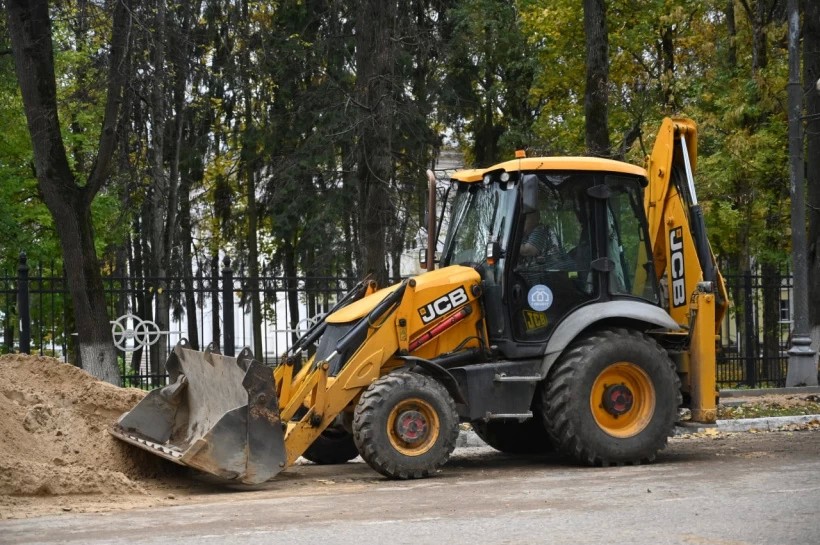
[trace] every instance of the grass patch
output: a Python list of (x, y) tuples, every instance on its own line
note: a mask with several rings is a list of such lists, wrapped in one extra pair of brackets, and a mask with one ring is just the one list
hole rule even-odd
[(820, 414), (820, 400), (806, 400), (805, 402), (797, 403), (781, 403), (777, 402), (763, 403), (748, 403), (738, 406), (730, 406), (718, 405), (718, 419), (737, 419), (784, 416), (792, 416)]

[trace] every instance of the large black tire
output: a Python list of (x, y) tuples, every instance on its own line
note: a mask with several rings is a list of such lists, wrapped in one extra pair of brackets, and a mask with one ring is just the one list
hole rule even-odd
[(370, 385), (362, 395), (354, 411), (353, 430), (354, 441), (363, 459), (376, 471), (390, 478), (399, 479), (414, 479), (428, 476), (446, 463), (455, 446), (459, 430), (455, 403), (444, 387), (431, 377), (408, 372), (398, 372), (382, 377)]
[(674, 365), (666, 353), (655, 340), (638, 331), (616, 328), (600, 330), (575, 341), (555, 364), (542, 388), (542, 403), (547, 430), (559, 451), (585, 464), (606, 466), (651, 462), (666, 445), (668, 437), (672, 435), (681, 402), (680, 383)]
[(357, 457), (359, 453), (354, 441), (353, 435), (343, 428), (329, 427), (309, 446), (302, 456), (308, 460), (320, 465), (326, 465), (343, 464)]
[(520, 422), (513, 420), (472, 421), (472, 426), (474, 431), (485, 443), (499, 451), (511, 454), (545, 454), (554, 451), (554, 446), (541, 420), (541, 414)]

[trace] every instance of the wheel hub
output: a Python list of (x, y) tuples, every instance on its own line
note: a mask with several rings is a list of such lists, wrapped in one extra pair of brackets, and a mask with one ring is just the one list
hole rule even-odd
[(403, 441), (409, 444), (415, 444), (420, 442), (426, 437), (428, 430), (428, 424), (424, 415), (420, 412), (416, 410), (408, 410), (403, 412), (396, 418), (395, 425), (395, 431), (397, 436)]
[(625, 385), (621, 384), (617, 384), (606, 387), (603, 396), (603, 408), (610, 414), (616, 417), (625, 414), (632, 408), (634, 401), (633, 392)]

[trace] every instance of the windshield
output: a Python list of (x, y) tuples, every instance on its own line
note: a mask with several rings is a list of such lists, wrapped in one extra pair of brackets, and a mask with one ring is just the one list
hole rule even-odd
[(503, 246), (506, 239), (514, 206), (515, 192), (507, 189), (507, 183), (493, 183), (486, 185), (479, 183), (459, 183), (451, 209), (451, 222), (447, 229), (447, 233), (441, 261), (442, 266), (457, 264), (475, 267), (484, 261), (488, 242), (497, 242)]

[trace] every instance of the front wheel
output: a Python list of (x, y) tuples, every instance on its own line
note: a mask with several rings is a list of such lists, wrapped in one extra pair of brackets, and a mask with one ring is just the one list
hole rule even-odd
[(635, 464), (652, 461), (667, 444), (667, 438), (671, 435), (681, 402), (680, 383), (674, 365), (666, 353), (655, 340), (640, 332), (617, 328), (597, 331), (574, 342), (556, 363), (542, 389), (542, 404), (548, 432), (560, 451), (588, 465), (608, 465)]
[(408, 372), (399, 372), (387, 375), (372, 383), (362, 395), (355, 409), (353, 423), (354, 441), (363, 459), (375, 470), (388, 477), (398, 479), (409, 479), (425, 477), (434, 472), (446, 462), (454, 449), (458, 433), (458, 417), (453, 399), (442, 385), (430, 377)]

